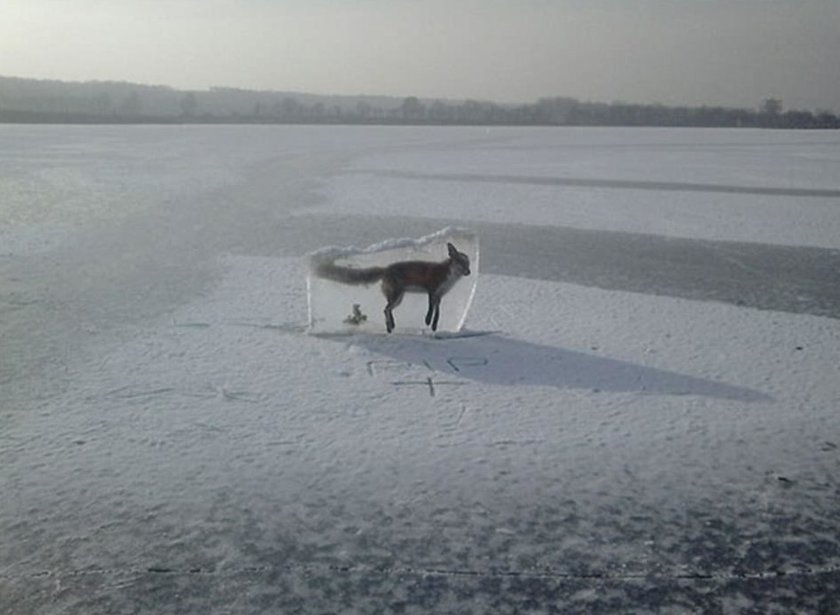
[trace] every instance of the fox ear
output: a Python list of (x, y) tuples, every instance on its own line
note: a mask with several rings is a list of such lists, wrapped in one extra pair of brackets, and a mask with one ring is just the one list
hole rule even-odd
[(447, 246), (449, 254), (452, 255), (459, 253), (452, 243), (447, 243)]

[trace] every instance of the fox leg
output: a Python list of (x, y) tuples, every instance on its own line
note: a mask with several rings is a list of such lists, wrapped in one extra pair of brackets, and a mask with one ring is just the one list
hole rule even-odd
[(429, 305), (427, 313), (425, 319), (425, 323), (427, 326), (430, 325), (432, 320), (435, 306), (435, 298), (433, 293), (429, 293)]
[(386, 297), (387, 303), (384, 311), (386, 323), (386, 329), (388, 333), (391, 333), (395, 327), (395, 323), (393, 315), (393, 309), (397, 307), (401, 302), (403, 298), (404, 292), (390, 285), (383, 284), (383, 292)]
[(429, 293), (429, 308), (425, 319), (426, 325), (431, 325), (433, 331), (436, 331), (438, 323), (440, 308), (440, 298), (433, 293)]

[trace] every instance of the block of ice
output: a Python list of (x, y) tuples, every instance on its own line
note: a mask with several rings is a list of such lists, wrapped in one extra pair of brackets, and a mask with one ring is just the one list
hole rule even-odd
[[(386, 333), (388, 318), (385, 308), (391, 303), (394, 332), (403, 333), (431, 332), (434, 324), (438, 332), (457, 332), (462, 328), (475, 292), (478, 274), (479, 247), (477, 234), (465, 229), (448, 228), (418, 239), (390, 239), (363, 249), (328, 247), (309, 254), (307, 281), (310, 333)], [(434, 300), (440, 296), (437, 323), (435, 317)]]

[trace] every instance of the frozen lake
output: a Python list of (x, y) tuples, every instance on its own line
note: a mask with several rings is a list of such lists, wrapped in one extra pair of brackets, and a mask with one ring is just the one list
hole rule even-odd
[[(840, 587), (838, 480), (840, 457), (840, 133), (813, 131), (296, 127), (0, 127), (0, 600), (17, 612), (111, 612), (142, 608), (157, 612), (272, 612), (289, 609), (427, 612), (608, 611), (632, 608), (687, 610), (785, 607), (837, 608)], [(468, 227), (482, 238), (478, 288), (463, 339), (373, 335), (334, 339), (307, 336), (303, 254), (326, 245), (367, 245), (393, 237), (419, 237), (447, 226)]]

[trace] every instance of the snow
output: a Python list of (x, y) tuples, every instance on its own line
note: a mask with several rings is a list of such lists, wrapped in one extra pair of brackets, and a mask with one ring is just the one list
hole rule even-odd
[[(333, 242), (330, 219), (348, 234), (388, 215), (515, 223), (524, 255), (541, 250), (524, 225), (591, 228), (835, 248), (840, 215), (836, 198), (518, 184), (379, 176), (369, 169), (494, 176), (557, 177), (565, 164), (574, 177), (840, 190), (837, 134), (739, 131), (511, 131), (405, 129), (364, 131), (297, 127), (265, 132), (202, 127), (173, 137), (164, 128), (136, 133), (125, 127), (92, 134), (66, 128), (14, 133), (19, 142), (72, 142), (98, 152), (88, 164), (103, 169), (114, 152), (154, 166), (158, 151), (171, 151), (185, 174), (140, 208), (61, 218), (67, 240), (35, 239), (55, 221), (50, 216), (0, 227), (4, 355), (0, 368), (0, 612), (461, 612), (831, 610), (840, 595), (837, 497), (840, 456), (840, 320), (833, 318), (482, 271), (464, 329), (458, 337), (413, 334), (308, 335), (307, 253)], [(140, 180), (114, 173), (98, 192), (134, 199)], [(194, 182), (217, 165), (227, 177), (197, 193)], [(215, 218), (236, 203), (239, 227)], [(89, 281), (88, 253), (100, 263), (100, 282)], [(344, 246), (392, 239), (346, 236)], [(267, 211), (279, 221), (263, 237)], [(210, 143), (210, 161), (195, 155)], [(289, 175), (271, 165), (291, 164)]]

